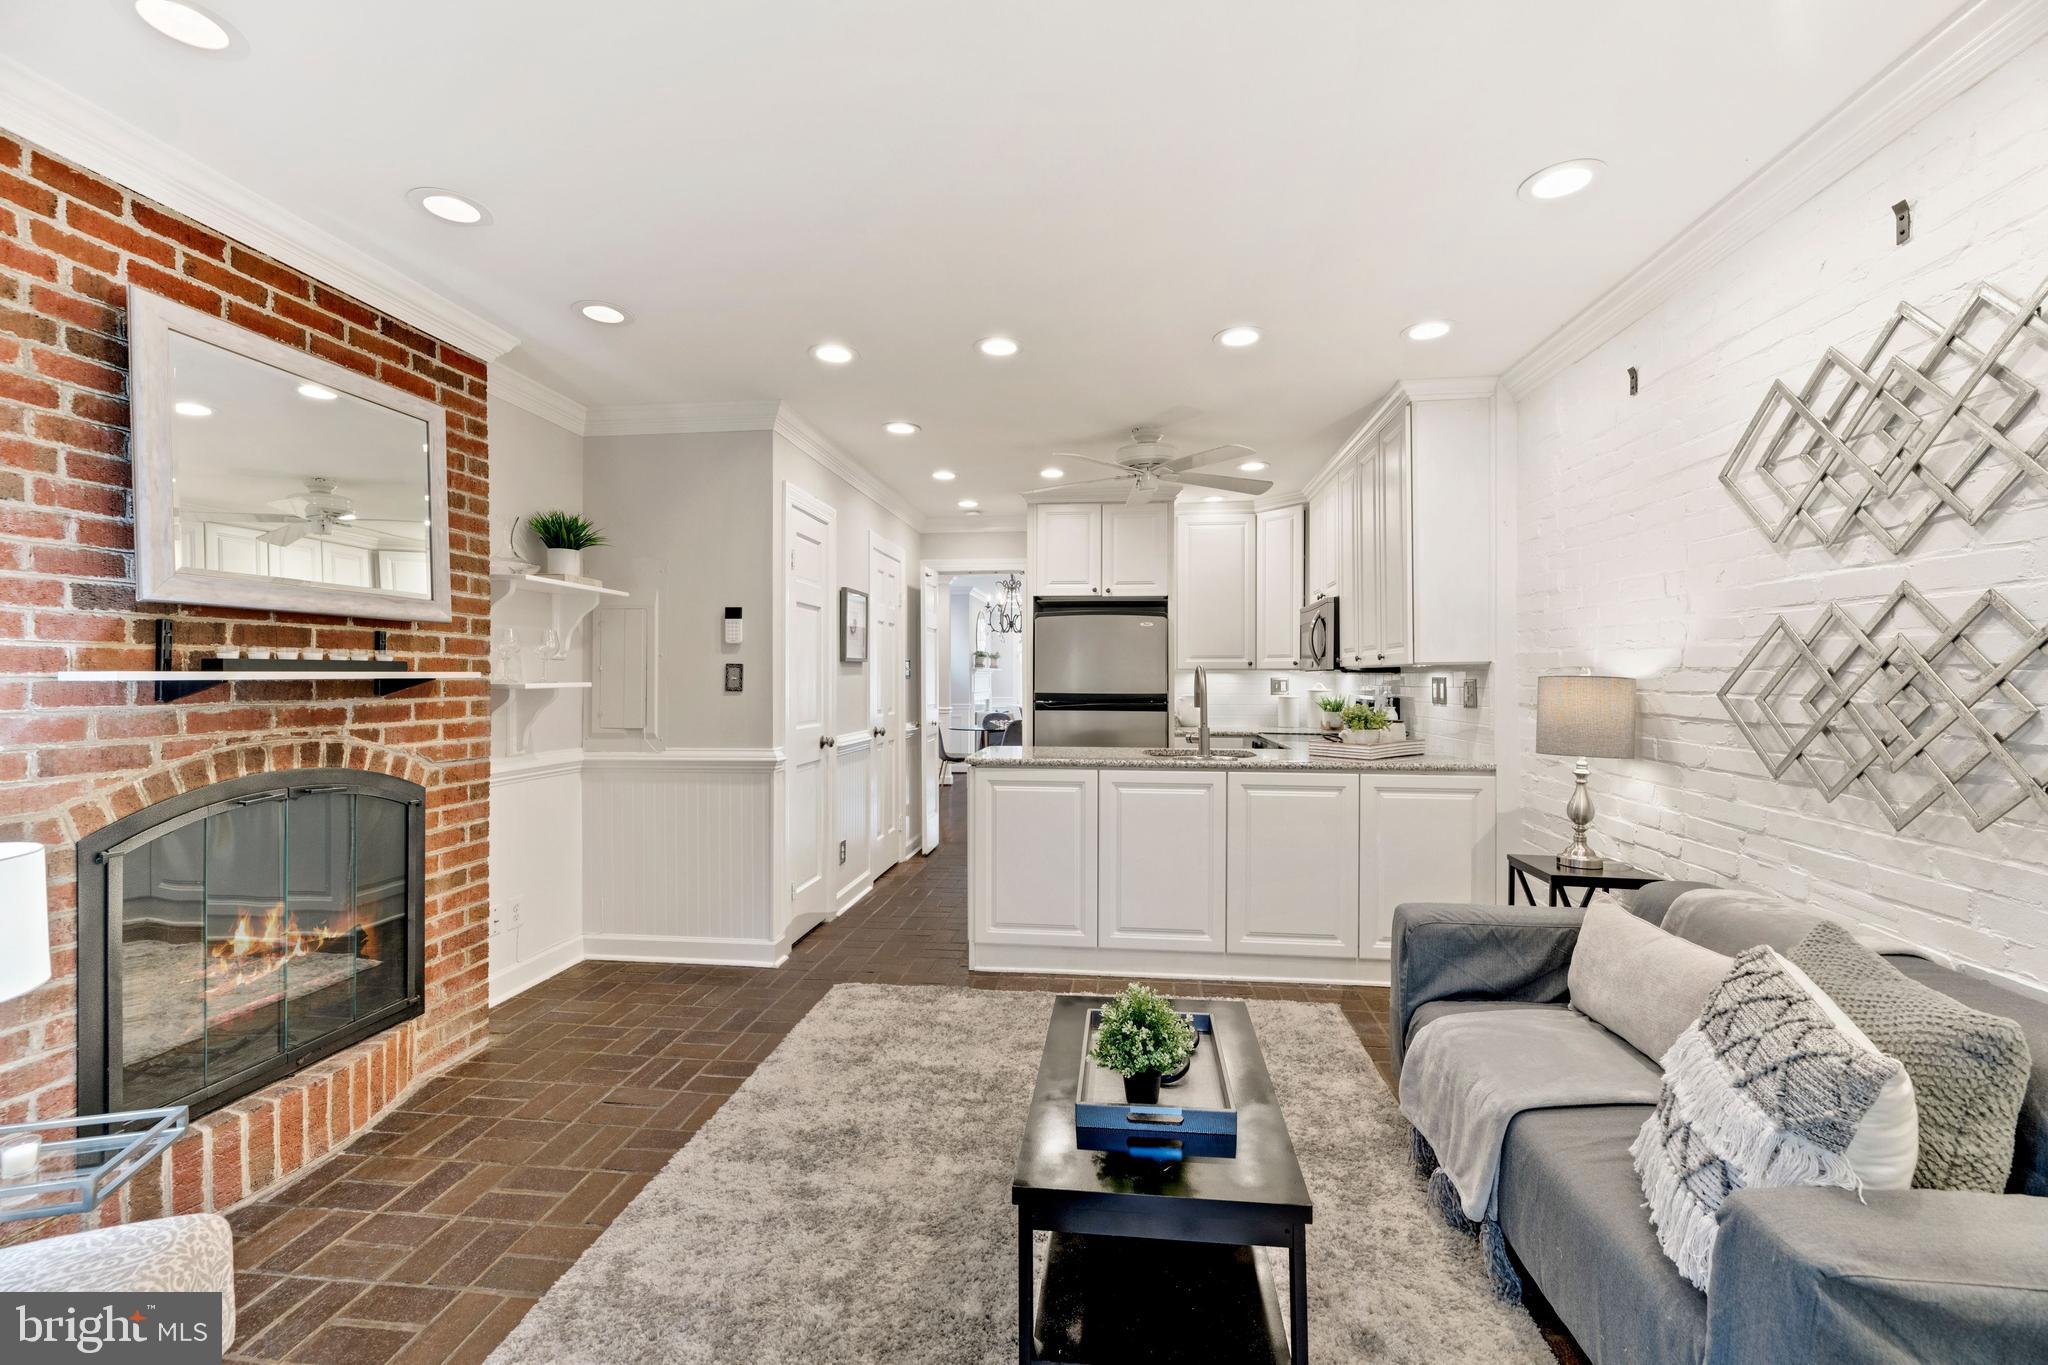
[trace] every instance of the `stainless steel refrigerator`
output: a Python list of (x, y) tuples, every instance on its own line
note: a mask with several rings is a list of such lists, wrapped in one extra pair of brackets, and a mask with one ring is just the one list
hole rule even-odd
[(1034, 605), (1032, 662), (1033, 684), (1032, 742), (1038, 746), (1164, 747), (1168, 742), (1170, 678), (1166, 598), (1038, 598)]

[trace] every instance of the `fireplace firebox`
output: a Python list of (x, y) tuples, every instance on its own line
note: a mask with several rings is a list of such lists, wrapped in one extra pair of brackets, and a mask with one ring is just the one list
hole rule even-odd
[(79, 843), (79, 1112), (83, 1115), (177, 1104), (205, 1113), (424, 1011), (424, 789), (394, 777), (346, 769), (303, 769), (228, 780), (154, 804), (98, 831)]

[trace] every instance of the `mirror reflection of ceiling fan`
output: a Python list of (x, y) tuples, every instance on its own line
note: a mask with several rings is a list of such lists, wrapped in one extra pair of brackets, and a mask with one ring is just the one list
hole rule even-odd
[(357, 516), (353, 499), (337, 491), (335, 479), (312, 475), (305, 480), (307, 492), (274, 501), (271, 506), (297, 509), (290, 513), (256, 513), (253, 520), (280, 523), (257, 539), (264, 543), (286, 547), (310, 535), (326, 535), (340, 527), (354, 525), (407, 525), (398, 519), (364, 518)]
[(1247, 459), (1257, 454), (1251, 448), (1234, 443), (1180, 456), (1174, 446), (1165, 442), (1159, 428), (1142, 426), (1131, 429), (1131, 442), (1118, 449), (1116, 463), (1068, 452), (1059, 456), (1119, 471), (1114, 477), (1056, 484), (1030, 491), (1034, 493), (1108, 488), (1128, 484), (1130, 489), (1127, 505), (1173, 500), (1185, 486), (1254, 495), (1266, 493), (1273, 486), (1269, 480), (1189, 472), (1230, 459)]

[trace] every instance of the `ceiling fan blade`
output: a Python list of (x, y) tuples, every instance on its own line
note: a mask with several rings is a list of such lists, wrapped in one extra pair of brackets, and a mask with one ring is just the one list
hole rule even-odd
[(246, 519), (255, 521), (279, 523), (293, 523), (305, 520), (304, 516), (290, 515), (279, 513), (254, 513), (248, 515)]
[(1121, 486), (1132, 476), (1127, 473), (1124, 479), (1114, 478), (1060, 483), (1034, 489), (1026, 490), (1026, 495), (1083, 489), (1097, 489)]
[(1112, 461), (1104, 460), (1075, 452), (1063, 452), (1052, 458), (1060, 460), (1075, 460), (1117, 470), (1127, 474), (1133, 472), (1128, 466)]
[(1256, 452), (1251, 448), (1238, 444), (1226, 444), (1189, 455), (1178, 457), (1163, 467), (1174, 472), (1195, 468), (1229, 459), (1254, 456)]
[(305, 537), (311, 530), (311, 523), (304, 520), (298, 521), (281, 526), (257, 538), (263, 543), (279, 546), (288, 546)]
[(1262, 494), (1274, 487), (1270, 480), (1214, 475), (1178, 474), (1174, 477), (1178, 483), (1213, 489), (1255, 495)]

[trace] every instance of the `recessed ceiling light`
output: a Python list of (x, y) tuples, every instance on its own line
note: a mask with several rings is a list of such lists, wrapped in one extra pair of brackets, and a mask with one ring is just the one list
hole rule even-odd
[(174, 403), (174, 411), (177, 415), (192, 418), (203, 418), (212, 415), (213, 410), (205, 404), (191, 400), (181, 400)]
[(1065, 471), (1057, 467), (1046, 467), (1039, 470), (1039, 477), (1048, 480), (1058, 480), (1065, 477)]
[(897, 436), (908, 436), (916, 434), (920, 429), (917, 424), (902, 420), (896, 420), (885, 423), (883, 429), (889, 434)]
[(933, 471), (931, 477), (935, 480), (943, 482), (951, 481), (956, 477), (954, 472), (948, 469), (939, 469)]
[(580, 302), (576, 307), (582, 316), (591, 321), (606, 325), (618, 325), (627, 322), (627, 315), (622, 309), (601, 301), (592, 300)]
[(1222, 501), (1221, 495), (1217, 494), (1210, 494), (1203, 497), (1202, 501), (1206, 503), (1213, 503)]
[(477, 201), (443, 188), (435, 187), (417, 187), (408, 192), (408, 200), (417, 207), (442, 221), (465, 226), (488, 223), (492, 219), (488, 209)]
[(1268, 467), (1265, 461), (1252, 460), (1241, 463), (1237, 468), (1242, 472), (1253, 473), (1261, 471)]
[(1424, 342), (1436, 340), (1448, 335), (1452, 329), (1450, 322), (1440, 320), (1426, 320), (1415, 323), (1406, 329), (1404, 335), (1411, 341)]
[(1215, 335), (1215, 342), (1227, 348), (1245, 348), (1256, 344), (1261, 338), (1261, 333), (1258, 328), (1246, 325), (1237, 325), (1224, 329)]
[(298, 385), (297, 392), (303, 397), (317, 401), (332, 401), (337, 399), (339, 395), (334, 391), (318, 384), (308, 382)]
[(854, 351), (849, 347), (839, 342), (826, 342), (815, 346), (811, 353), (820, 362), (833, 365), (844, 365), (854, 360)]
[(184, 45), (210, 52), (223, 51), (232, 45), (233, 37), (224, 24), (198, 7), (176, 0), (135, 0), (134, 9), (139, 18), (161, 34)]
[(978, 508), (978, 502), (973, 499), (960, 499), (957, 504), (958, 507), (965, 510), (972, 510)]
[(1019, 346), (1016, 341), (1008, 337), (999, 335), (985, 338), (978, 342), (978, 350), (985, 356), (996, 358), (1006, 358), (1018, 354)]
[(1525, 200), (1540, 202), (1564, 198), (1587, 189), (1604, 168), (1604, 163), (1596, 159), (1581, 158), (1558, 163), (1538, 171), (1524, 180), (1518, 188), (1518, 195)]

